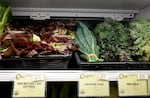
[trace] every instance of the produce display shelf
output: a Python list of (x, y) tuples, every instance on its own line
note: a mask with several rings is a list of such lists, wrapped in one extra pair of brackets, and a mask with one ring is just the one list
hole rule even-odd
[(141, 70), (150, 69), (150, 62), (140, 62), (132, 61), (128, 62), (130, 61), (126, 62), (116, 62), (118, 61), (112, 62), (86, 62), (85, 60), (81, 59), (78, 53), (75, 53), (75, 57), (77, 61), (77, 65), (78, 65), (80, 69), (91, 69), (95, 70), (93, 69), (106, 70)]
[(68, 55), (39, 55), (38, 57), (28, 58), (23, 58), (15, 57), (9, 58), (5, 58), (0, 61), (0, 67), (2, 67), (2, 69), (8, 68), (9, 69), (19, 69), (17, 68), (24, 69), (66, 69), (68, 68), (68, 64), (72, 55), (72, 53)]
[(114, 70), (100, 71), (92, 70), (94, 71), (86, 70), (0, 70), (0, 82), (5, 82), (3, 81), (8, 82), (13, 81), (15, 78), (16, 74), (20, 73), (29, 74), (34, 74), (36, 75), (41, 74), (45, 75), (45, 77), (46, 81), (50, 82), (55, 81), (53, 82), (60, 81), (64, 82), (67, 81), (77, 81), (75, 82), (79, 81), (80, 76), (81, 74), (90, 73), (98, 73), (102, 75), (105, 74), (107, 76), (107, 80), (110, 81), (116, 81), (118, 80), (118, 76), (121, 74), (125, 73), (132, 74), (142, 74), (146, 75), (150, 74), (150, 71), (148, 70), (129, 70), (131, 71), (127, 70)]

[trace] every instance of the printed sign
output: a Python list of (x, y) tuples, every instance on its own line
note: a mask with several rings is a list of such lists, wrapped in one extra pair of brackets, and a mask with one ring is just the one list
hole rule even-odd
[(140, 79), (138, 74), (128, 74), (124, 73), (126, 74), (120, 74), (118, 78), (119, 93), (119, 96), (146, 96), (147, 94), (147, 80), (143, 78)]
[(80, 75), (80, 78), (78, 88), (79, 89), (78, 92), (78, 96), (81, 97), (96, 97), (109, 96), (109, 82), (108, 80), (100, 79), (100, 75), (102, 77), (101, 75), (97, 74), (92, 74), (84, 73)]
[(43, 75), (37, 75), (21, 74), (17, 74), (15, 79), (14, 82), (13, 93), (13, 97), (16, 97), (14, 98), (19, 97), (45, 97), (45, 86), (46, 88), (45, 76)]

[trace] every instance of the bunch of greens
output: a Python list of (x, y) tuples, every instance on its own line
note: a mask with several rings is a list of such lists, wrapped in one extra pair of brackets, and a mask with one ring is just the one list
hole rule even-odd
[(10, 4), (9, 6), (4, 0), (1, 0), (0, 3), (0, 35), (3, 33), (4, 29), (5, 26), (8, 20), (11, 10)]
[(104, 22), (97, 24), (95, 28), (95, 34), (97, 38), (98, 42), (101, 52), (100, 57), (104, 59), (106, 61), (132, 61), (131, 56), (130, 58), (130, 54), (129, 47), (131, 46), (130, 43), (130, 38), (129, 34), (130, 35), (127, 28), (121, 23), (117, 21), (110, 18), (106, 18), (105, 20), (104, 18)]
[(130, 34), (132, 38), (134, 41), (133, 48), (132, 46), (132, 51), (135, 56), (137, 56), (138, 60), (141, 61), (149, 61), (150, 59), (150, 19), (144, 18), (142, 18), (136, 21), (131, 22), (130, 24), (129, 31), (130, 29)]
[(75, 41), (74, 39), (75, 44), (79, 45), (79, 50), (81, 54), (80, 55), (81, 57), (85, 59), (89, 62), (104, 61), (101, 59), (99, 59), (100, 52), (99, 49), (99, 45), (98, 47), (97, 42), (95, 36), (94, 36), (92, 31), (90, 30), (89, 30), (88, 26), (84, 23), (80, 21), (79, 24), (79, 25), (75, 34)]

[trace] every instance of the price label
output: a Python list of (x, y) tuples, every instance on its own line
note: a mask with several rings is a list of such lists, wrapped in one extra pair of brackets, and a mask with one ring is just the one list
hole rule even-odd
[(150, 95), (150, 74), (148, 74), (148, 95)]
[(145, 78), (139, 79), (139, 75), (137, 74), (128, 74), (124, 73), (126, 74), (120, 74), (118, 78), (119, 93), (119, 96), (146, 96), (147, 94), (147, 80)]
[(80, 75), (80, 78), (78, 88), (78, 96), (81, 97), (98, 97), (109, 96), (109, 81), (100, 79), (100, 76), (102, 75), (96, 74), (93, 73), (93, 74), (84, 73)]
[(102, 74), (100, 74), (99, 77), (100, 80), (109, 80), (108, 74), (104, 73)]
[(41, 98), (45, 97), (45, 86), (46, 88), (45, 76), (43, 75), (37, 75), (21, 74), (17, 74), (15, 79), (14, 81), (13, 94), (12, 96), (16, 98), (19, 97), (19, 98), (26, 97), (31, 97), (29, 98), (34, 97), (34, 98), (37, 97), (43, 97)]
[(144, 73), (139, 73), (138, 75), (138, 79), (141, 80), (148, 80), (148, 75)]

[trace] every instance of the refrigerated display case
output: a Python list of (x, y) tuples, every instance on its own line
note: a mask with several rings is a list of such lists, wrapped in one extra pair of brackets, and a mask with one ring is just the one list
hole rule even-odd
[[(94, 22), (103, 20), (105, 18), (110, 17), (118, 21), (132, 21), (141, 18), (141, 17), (148, 18), (150, 17), (150, 1), (148, 0), (60, 0), (25, 0), (11, 0), (12, 14), (13, 18), (17, 20), (17, 19), (22, 20), (26, 20), (26, 19), (34, 21), (65, 20), (69, 19), (77, 21), (82, 20)], [(135, 62), (131, 64), (131, 65), (123, 62), (117, 64), (112, 62), (104, 63), (100, 64), (104, 66), (103, 68), (99, 67), (99, 64), (95, 63), (97, 65), (91, 68), (89, 67), (84, 69), (79, 67), (78, 62), (82, 65), (86, 65), (90, 66), (90, 63), (79, 61), (81, 60), (74, 58), (79, 56), (76, 55), (78, 54), (73, 54), (70, 59), (70, 57), (69, 56), (69, 61), (65, 61), (65, 65), (69, 66), (67, 67), (60, 68), (60, 66), (52, 68), (49, 68), (45, 66), (45, 64), (49, 66), (53, 63), (48, 63), (50, 62), (46, 61), (39, 66), (37, 62), (43, 62), (43, 59), (37, 58), (31, 62), (27, 59), (21, 59), (21, 63), (17, 59), (17, 58), (12, 60), (10, 59), (5, 61), (5, 63), (1, 62), (0, 63), (0, 79), (2, 86), (4, 83), (4, 87), (0, 88), (1, 89), (5, 88), (5, 84), (7, 86), (6, 87), (13, 82), (17, 73), (23, 73), (40, 74), (44, 74), (48, 83), (52, 82), (56, 82), (56, 83), (61, 81), (62, 82), (74, 82), (76, 83), (72, 86), (76, 86), (73, 91), (77, 89), (77, 84), (76, 84), (79, 80), (80, 74), (85, 73), (97, 73), (101, 74), (106, 73), (108, 77), (108, 81), (117, 83), (119, 75), (123, 73), (136, 74), (142, 74), (146, 75), (150, 74), (149, 66), (150, 66), (149, 62)], [(58, 60), (57, 56), (56, 56), (52, 59), (56, 60), (54, 66), (60, 64), (64, 65), (64, 61), (62, 61)], [(128, 66), (126, 68), (122, 67), (120, 69), (120, 65), (124, 65)], [(9, 95), (11, 93), (9, 88), (9, 90), (7, 90)], [(146, 96), (142, 96), (142, 98), (148, 98), (147, 95)], [(132, 65), (137, 66), (139, 67), (136, 67), (132, 68), (133, 66)], [(10, 89), (13, 85), (9, 85)], [(45, 61), (49, 58), (44, 58)], [(115, 97), (111, 97), (114, 98), (118, 98), (119, 96)], [(16, 65), (10, 65), (14, 63)], [(20, 67), (19, 64), (23, 64)], [(52, 86), (54, 84), (50, 84), (52, 88)], [(62, 57), (64, 60), (65, 58), (66, 57)], [(116, 66), (112, 68), (111, 66), (115, 66), (114, 65)], [(7, 1), (10, 3), (10, 1), (8, 0)], [(44, 67), (40, 67), (44, 65)], [(6, 63), (7, 67), (5, 65)], [(50, 96), (49, 93), (48, 96)], [(60, 58), (62, 60), (61, 57)]]

